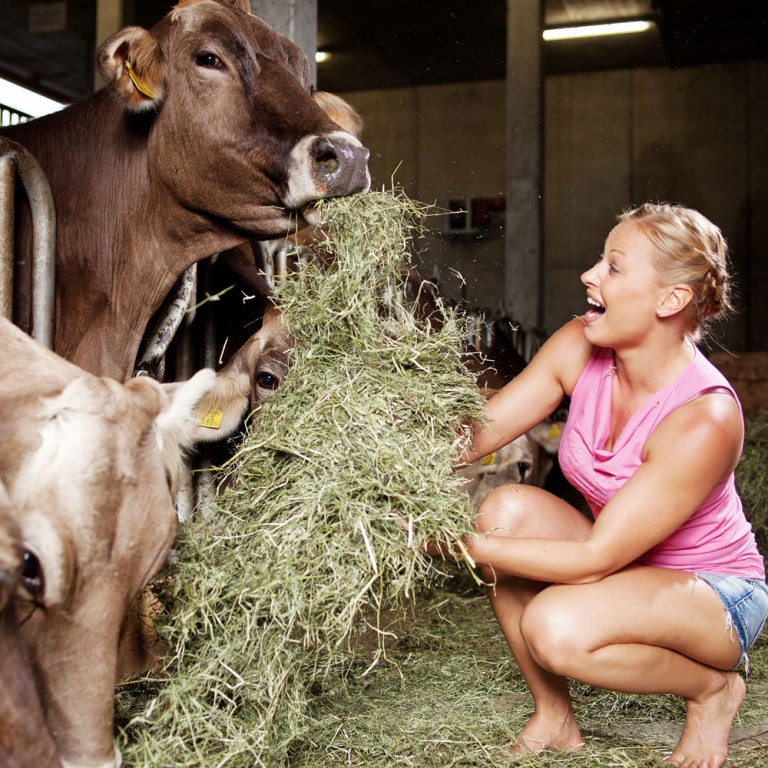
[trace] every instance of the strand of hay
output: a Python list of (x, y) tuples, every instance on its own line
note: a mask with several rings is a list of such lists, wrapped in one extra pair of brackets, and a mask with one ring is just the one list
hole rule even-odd
[(423, 554), (422, 545), (430, 539), (454, 546), (470, 528), (473, 511), (452, 470), (458, 448), (468, 439), (468, 424), (480, 414), (483, 401), (460, 357), (465, 328), (458, 318), (445, 310), (438, 324), (420, 321), (399, 301), (400, 270), (426, 211), (395, 190), (329, 201), (321, 208), (328, 252), (282, 283), (275, 298), (296, 344), (292, 368), (282, 387), (263, 406), (224, 472), (234, 482), (223, 497), (188, 528), (165, 600), (170, 616), (162, 632), (170, 651), (161, 674), (137, 687), (120, 705), (134, 715), (124, 733), (123, 755), (127, 765), (180, 766), (286, 766), (293, 743), (312, 726), (307, 711), (314, 690), (330, 677), (341, 678), (352, 669), (351, 651), (372, 635), (370, 669), (384, 649), (383, 612), (400, 611), (419, 591), (443, 577), (435, 561)]

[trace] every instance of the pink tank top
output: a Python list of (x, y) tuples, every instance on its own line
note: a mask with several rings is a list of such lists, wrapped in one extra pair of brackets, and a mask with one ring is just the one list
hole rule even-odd
[[(696, 348), (694, 360), (668, 385), (660, 390), (632, 415), (611, 450), (603, 450), (609, 435), (612, 397), (613, 354), (611, 349), (597, 347), (593, 352), (572, 393), (569, 415), (562, 436), (558, 456), (563, 473), (572, 485), (581, 492), (596, 517), (605, 505), (640, 465), (644, 444), (657, 425), (674, 409), (713, 389), (725, 389), (739, 400), (724, 376)], [(679, 529), (640, 558), (639, 563), (673, 569), (731, 574), (749, 578), (765, 578), (763, 558), (758, 551), (751, 527), (744, 515), (732, 473), (717, 484), (701, 506)]]

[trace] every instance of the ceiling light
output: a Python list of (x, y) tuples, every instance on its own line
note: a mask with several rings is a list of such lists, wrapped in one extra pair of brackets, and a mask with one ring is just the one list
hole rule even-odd
[(324, 62), (329, 59), (330, 55), (327, 51), (316, 51), (315, 56), (315, 61), (318, 63)]
[(646, 31), (651, 28), (653, 22), (646, 20), (635, 20), (631, 21), (586, 25), (545, 29), (542, 34), (545, 41), (561, 40), (588, 37), (635, 33)]
[(61, 109), (66, 105), (60, 101), (56, 101), (4, 79), (0, 79), (0, 103), (9, 108), (20, 111), (33, 117), (41, 116)]

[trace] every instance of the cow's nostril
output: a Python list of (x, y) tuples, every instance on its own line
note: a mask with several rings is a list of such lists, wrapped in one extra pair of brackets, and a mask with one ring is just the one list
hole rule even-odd
[(333, 174), (338, 170), (339, 164), (339, 160), (337, 154), (329, 148), (317, 152), (313, 158), (315, 166), (323, 173), (327, 175)]

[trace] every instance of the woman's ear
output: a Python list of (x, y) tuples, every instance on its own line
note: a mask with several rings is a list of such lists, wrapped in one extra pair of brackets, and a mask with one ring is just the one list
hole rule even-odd
[(684, 309), (693, 299), (693, 293), (690, 287), (683, 284), (673, 286), (665, 291), (661, 298), (660, 303), (656, 311), (657, 316), (661, 317), (665, 317), (673, 315)]

